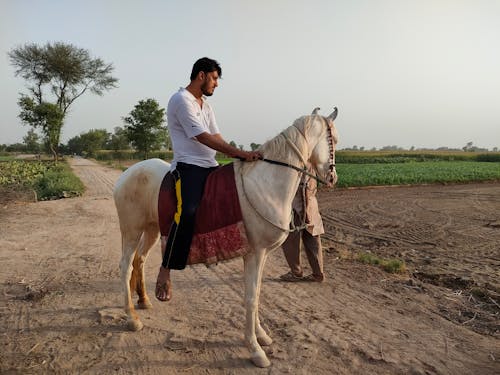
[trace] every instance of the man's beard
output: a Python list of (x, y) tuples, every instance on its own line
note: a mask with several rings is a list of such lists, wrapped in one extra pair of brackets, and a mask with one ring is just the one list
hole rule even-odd
[(212, 92), (208, 92), (207, 89), (207, 83), (205, 83), (201, 86), (201, 90), (203, 94), (203, 95), (208, 96), (212, 96), (213, 94), (213, 90)]

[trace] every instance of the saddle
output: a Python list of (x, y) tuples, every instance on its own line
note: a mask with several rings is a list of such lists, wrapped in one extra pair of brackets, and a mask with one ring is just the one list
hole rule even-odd
[[(208, 176), (204, 189), (204, 193), (196, 214), (195, 227), (187, 264), (205, 263), (207, 265), (245, 255), (250, 250), (244, 225), (234, 176), (234, 168), (232, 162), (217, 169)], [(158, 201), (158, 210), (160, 230), (161, 235), (168, 237), (170, 229), (176, 210), (177, 201), (175, 191), (174, 178), (169, 171), (164, 177), (161, 184)]]

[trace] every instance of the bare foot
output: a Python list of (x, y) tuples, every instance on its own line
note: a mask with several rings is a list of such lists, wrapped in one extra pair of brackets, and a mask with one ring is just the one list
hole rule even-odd
[(162, 266), (160, 266), (159, 274), (158, 275), (155, 290), (155, 294), (157, 299), (163, 302), (171, 300), (172, 294), (172, 289), (170, 277), (170, 269), (167, 269)]

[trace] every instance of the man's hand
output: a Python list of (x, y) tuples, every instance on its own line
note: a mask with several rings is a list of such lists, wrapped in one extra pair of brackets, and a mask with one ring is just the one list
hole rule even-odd
[(224, 140), (220, 134), (216, 134), (212, 135), (205, 132), (195, 137), (199, 142), (209, 147), (225, 154), (231, 157), (237, 158), (243, 161), (255, 161), (261, 159), (263, 159), (263, 155), (258, 151), (244, 151), (239, 149), (232, 146), (226, 142)]
[(258, 151), (242, 151), (241, 149), (241, 155), (237, 157), (241, 160), (246, 161), (254, 161), (263, 159), (263, 155)]

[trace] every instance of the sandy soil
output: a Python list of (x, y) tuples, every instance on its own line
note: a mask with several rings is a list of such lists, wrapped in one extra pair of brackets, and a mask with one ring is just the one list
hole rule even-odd
[[(73, 167), (88, 188), (84, 197), (49, 202), (4, 204), (0, 208), (0, 284), (0, 373), (170, 374), (500, 374), (500, 183), (483, 184), (321, 191), (318, 197), (328, 233), (324, 236), (326, 283), (281, 283), (276, 278), (287, 270), (280, 249), (271, 254), (265, 270), (261, 302), (261, 319), (275, 341), (267, 351), (273, 365), (267, 369), (256, 369), (248, 359), (248, 353), (243, 344), (242, 259), (209, 268), (199, 265), (174, 273), (174, 299), (168, 303), (159, 303), (153, 296), (153, 287), (160, 258), (159, 245), (151, 254), (146, 266), (148, 287), (155, 308), (139, 312), (145, 325), (141, 332), (126, 331), (119, 280), (120, 237), (111, 191), (119, 172), (82, 159), (74, 159)], [(365, 251), (404, 260), (409, 268), (406, 274), (396, 276), (354, 260), (354, 254)]]

